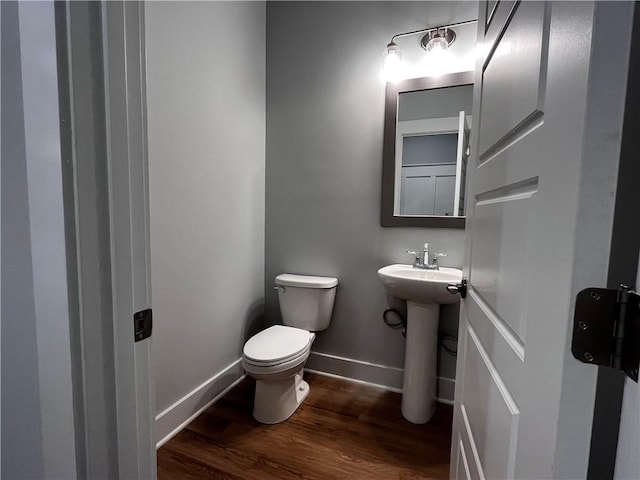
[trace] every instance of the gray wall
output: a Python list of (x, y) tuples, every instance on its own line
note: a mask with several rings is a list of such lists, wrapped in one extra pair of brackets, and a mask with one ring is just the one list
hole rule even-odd
[(418, 165), (447, 163), (456, 164), (457, 146), (458, 141), (457, 134), (444, 134), (440, 135), (425, 135), (409, 137), (405, 137), (403, 140), (402, 165)]
[(76, 478), (75, 440), (71, 378), (71, 367), (63, 206), (56, 58), (53, 2), (18, 3), (4, 2), (0, 5), (2, 60), (1, 244), (2, 272), (1, 371), (2, 479)]
[[(427, 240), (435, 251), (450, 254), (443, 265), (462, 266), (464, 231), (451, 229), (385, 228), (380, 227), (380, 209), (384, 91), (380, 78), (384, 48), (394, 33), (473, 18), (477, 15), (475, 3), (416, 2), (269, 2), (267, 8), (267, 159), (266, 182), (266, 249), (265, 290), (267, 323), (279, 323), (278, 299), (271, 289), (275, 275), (283, 272), (335, 276), (339, 281), (333, 320), (328, 329), (318, 335), (313, 347), (314, 351), (395, 367), (403, 367), (404, 340), (400, 333), (385, 326), (380, 316), (387, 306), (385, 294), (376, 274), (377, 269), (390, 263), (409, 263), (405, 250), (419, 248)], [(442, 354), (441, 375), (454, 377), (456, 359)], [(457, 327), (457, 309), (446, 307), (443, 317), (445, 328), (453, 330)]]
[(460, 111), (465, 111), (467, 115), (471, 115), (472, 105), (473, 89), (473, 85), (463, 86), (424, 91), (406, 92), (399, 94), (398, 113), (398, 118), (400, 121), (411, 120), (417, 120), (429, 118), (437, 118), (458, 116)]
[(149, 2), (146, 11), (152, 293), (154, 313), (154, 354), (157, 410), (161, 411), (239, 358), (246, 338), (262, 323), (264, 283), (265, 57), (265, 4), (249, 2)]

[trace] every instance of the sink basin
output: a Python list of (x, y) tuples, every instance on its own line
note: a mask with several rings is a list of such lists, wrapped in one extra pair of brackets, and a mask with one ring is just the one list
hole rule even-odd
[(415, 269), (411, 265), (395, 264), (378, 269), (378, 275), (388, 293), (402, 299), (424, 304), (428, 303), (443, 304), (453, 304), (459, 301), (458, 296), (450, 294), (445, 287), (450, 283), (459, 283), (462, 278), (462, 271), (455, 268), (442, 267), (438, 270)]
[(421, 424), (429, 421), (434, 413), (436, 404), (436, 386), (439, 314), (441, 305), (459, 303), (459, 296), (450, 294), (446, 288), (449, 283), (460, 283), (462, 279), (462, 271), (454, 268), (441, 267), (437, 270), (414, 269), (411, 265), (395, 264), (378, 269), (378, 273), (387, 293), (407, 301), (406, 341), (402, 404), (401, 408), (404, 418), (413, 423)]

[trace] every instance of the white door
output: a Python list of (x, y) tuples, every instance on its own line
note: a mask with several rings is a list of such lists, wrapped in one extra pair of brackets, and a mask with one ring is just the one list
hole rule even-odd
[(469, 128), (466, 116), (466, 112), (460, 111), (459, 115), (458, 138), (456, 162), (455, 187), (454, 194), (454, 206), (453, 215), (460, 216), (464, 216), (464, 210), (466, 175), (468, 159), (467, 148), (469, 144)]
[[(605, 286), (618, 158), (616, 154), (621, 130), (630, 24), (629, 5), (607, 3), (606, 8), (591, 2), (500, 2), (481, 2), (478, 31), (478, 59), (475, 76), (467, 229), (464, 274), (470, 286), (461, 308), (451, 465), (451, 478), (536, 478), (586, 478), (597, 369), (573, 360), (569, 348), (575, 293), (588, 286)], [(620, 49), (612, 56), (606, 35), (614, 24)]]

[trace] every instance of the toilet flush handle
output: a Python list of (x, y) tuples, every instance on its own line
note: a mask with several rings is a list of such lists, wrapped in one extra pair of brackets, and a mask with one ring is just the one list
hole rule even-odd
[(275, 285), (273, 288), (274, 290), (278, 290), (280, 292), (284, 293), (286, 290), (284, 286), (279, 285)]

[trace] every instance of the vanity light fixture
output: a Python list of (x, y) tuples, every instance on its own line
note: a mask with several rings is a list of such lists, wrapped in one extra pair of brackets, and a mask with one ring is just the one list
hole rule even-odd
[(438, 61), (438, 56), (445, 52), (456, 39), (456, 32), (451, 28), (478, 22), (475, 20), (469, 20), (452, 24), (396, 34), (392, 38), (385, 51), (385, 60), (383, 74), (384, 79), (388, 82), (395, 82), (403, 78), (403, 72), (404, 68), (401, 57), (402, 53), (395, 40), (402, 37), (420, 34), (424, 34), (420, 41), (420, 46), (431, 56), (435, 56), (434, 60)]

